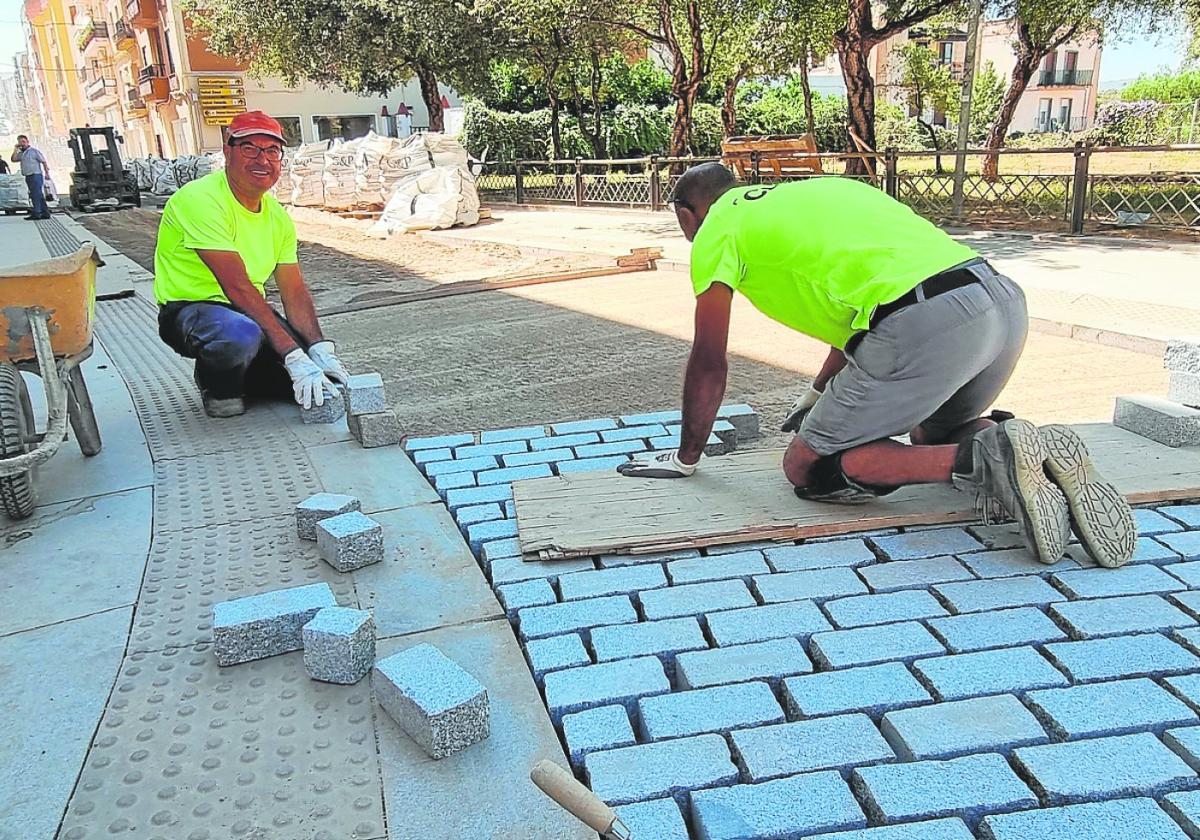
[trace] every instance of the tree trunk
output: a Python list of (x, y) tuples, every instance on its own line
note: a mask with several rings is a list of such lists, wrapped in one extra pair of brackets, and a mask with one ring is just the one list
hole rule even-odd
[[(987, 150), (998, 150), (1003, 148), (1007, 131), (1019, 102), (1041, 58), (1034, 53), (1022, 49), (1022, 45), (1018, 44), (1018, 56), (1010, 78), (1010, 82), (1003, 99), (998, 113), (989, 133), (986, 145)], [(989, 154), (984, 160), (982, 174), (987, 180), (995, 180), (998, 176), (999, 155)]]
[(603, 144), (602, 138), (597, 131), (593, 131), (585, 115), (583, 99), (574, 70), (579, 68), (572, 68), (570, 75), (572, 96), (579, 130), (592, 149), (594, 159), (601, 159), (603, 156), (602, 152)]
[(602, 80), (602, 73), (599, 53), (594, 49), (591, 54), (591, 68), (590, 85), (591, 101), (593, 112), (593, 133), (594, 141), (593, 146), (597, 159), (605, 159), (608, 155), (603, 131), (602, 112), (600, 97), (600, 91)]
[(561, 109), (561, 104), (556, 91), (551, 86), (547, 86), (547, 93), (550, 105), (550, 127), (552, 151), (552, 159), (558, 160), (562, 158)]
[(800, 75), (804, 105), (807, 132), (816, 142), (816, 128), (809, 74), (810, 51), (806, 43), (804, 47), (800, 62)]
[(739, 69), (736, 73), (725, 81), (723, 95), (721, 113), (723, 133), (726, 138), (733, 136), (736, 132), (736, 91), (744, 70)]
[(444, 116), (436, 74), (433, 70), (424, 65), (418, 65), (415, 71), (420, 84), (422, 98), (427, 108), (429, 118), (428, 131), (433, 132), (444, 132)]
[(695, 92), (686, 89), (675, 94), (676, 102), (674, 118), (670, 137), (669, 154), (673, 157), (686, 157), (689, 153), (691, 144), (692, 128), (692, 112), (696, 97)]
[(943, 174), (944, 170), (941, 157), (936, 133), (932, 124), (926, 122), (917, 115), (916, 120), (921, 127), (925, 130), (930, 139), (932, 147), (935, 153), (935, 170), (937, 174)]
[[(870, 43), (855, 34), (837, 38), (837, 48), (846, 87), (848, 127), (860, 140), (874, 151), (876, 143), (875, 134), (875, 107), (874, 82), (869, 66)], [(862, 158), (848, 158), (846, 166), (846, 175), (868, 175), (871, 170)], [(848, 138), (847, 151), (853, 153), (861, 152), (852, 136)], [(869, 5), (866, 11), (869, 17)]]

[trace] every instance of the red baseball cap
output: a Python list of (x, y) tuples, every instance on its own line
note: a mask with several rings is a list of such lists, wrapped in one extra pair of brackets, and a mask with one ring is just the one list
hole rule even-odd
[(232, 140), (254, 135), (266, 135), (285, 143), (281, 126), (278, 121), (259, 110), (242, 112), (233, 118), (228, 128), (228, 138)]

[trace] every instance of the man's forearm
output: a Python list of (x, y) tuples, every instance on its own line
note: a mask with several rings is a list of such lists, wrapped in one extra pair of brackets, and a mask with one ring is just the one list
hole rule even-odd
[(301, 285), (297, 287), (279, 288), (285, 314), (290, 324), (310, 346), (319, 341), (324, 340), (315, 309), (315, 305), (311, 295), (305, 286)]
[(813, 382), (813, 388), (823, 392), (827, 384), (833, 377), (846, 366), (847, 360), (843, 351), (836, 348), (831, 348), (830, 352)]
[(715, 360), (698, 360), (694, 354), (689, 360), (685, 376), (683, 400), (683, 418), (679, 456), (686, 463), (696, 463), (702, 455), (724, 395), (727, 381), (727, 363), (725, 359)]

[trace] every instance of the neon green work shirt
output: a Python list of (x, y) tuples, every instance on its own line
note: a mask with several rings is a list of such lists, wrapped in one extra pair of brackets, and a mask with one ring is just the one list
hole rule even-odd
[(854, 333), (867, 329), (874, 309), (905, 294), (926, 278), (979, 256), (880, 190), (861, 182), (837, 177), (822, 177), (789, 184), (733, 188), (712, 204), (692, 243), (691, 276), (696, 296), (718, 282), (744, 294), (760, 312), (788, 327), (842, 349)]
[(293, 221), (274, 197), (268, 194), (262, 195), (260, 212), (252, 213), (238, 202), (229, 188), (225, 172), (217, 171), (185, 185), (167, 201), (160, 224), (155, 255), (155, 296), (159, 304), (175, 301), (206, 301), (229, 302), (214, 275), (195, 252), (199, 249), (237, 252), (245, 264), (249, 280), (261, 292), (277, 265), (297, 263), (297, 239)]

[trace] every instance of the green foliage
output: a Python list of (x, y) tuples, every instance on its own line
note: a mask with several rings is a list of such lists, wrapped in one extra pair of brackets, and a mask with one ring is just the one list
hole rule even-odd
[(985, 61), (974, 77), (972, 94), (969, 139), (972, 144), (982, 143), (987, 137), (999, 113), (1005, 90), (1005, 84), (991, 61)]
[(605, 104), (609, 106), (629, 106), (644, 105), (663, 106), (671, 103), (671, 80), (669, 75), (650, 59), (644, 59), (631, 65), (622, 53), (615, 53), (605, 60)]
[(1200, 134), (1200, 125), (1196, 124), (1196, 106), (1194, 102), (1158, 102), (1151, 99), (1131, 102), (1121, 101), (1108, 102), (1098, 109), (1094, 126), (1089, 135), (1090, 141), (1104, 145), (1128, 145), (1167, 144), (1193, 142)]
[(928, 148), (930, 144), (928, 133), (922, 129), (916, 119), (908, 117), (903, 108), (890, 102), (877, 100), (875, 114), (876, 141), (879, 149), (894, 147), (905, 150), (914, 150)]
[(478, 99), (488, 107), (501, 111), (518, 112), (527, 112), (548, 107), (549, 103), (543, 87), (535, 80), (530, 68), (523, 63), (511, 60), (498, 60), (493, 62), (489, 68), (487, 81), (478, 92)]
[(467, 100), (464, 109), (464, 120), (460, 141), (473, 156), (489, 160), (510, 161), (518, 159), (546, 159), (549, 155), (550, 113), (544, 109), (527, 113), (506, 113), (490, 109), (479, 101)]
[[(801, 134), (807, 131), (803, 101), (802, 85), (798, 77), (791, 77), (781, 84), (773, 85), (755, 82), (740, 85), (738, 96), (738, 132), (744, 134)], [(832, 95), (813, 94), (817, 147), (823, 151), (840, 151), (846, 148), (848, 137), (846, 129), (846, 104), (843, 98)]]
[(1150, 100), (1167, 103), (1174, 102), (1194, 102), (1200, 99), (1200, 68), (1183, 69), (1176, 73), (1158, 73), (1151, 75), (1143, 75), (1120, 91), (1119, 96), (1121, 100), (1129, 102), (1144, 100)]
[(907, 105), (918, 113), (930, 110), (949, 112), (958, 101), (961, 87), (951, 74), (950, 68), (941, 63), (931, 49), (920, 43), (910, 41), (891, 55), (895, 59), (893, 84), (903, 90)]

